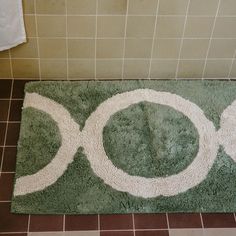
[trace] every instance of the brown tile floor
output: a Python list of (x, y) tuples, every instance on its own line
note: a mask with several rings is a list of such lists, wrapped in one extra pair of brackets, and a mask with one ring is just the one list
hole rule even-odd
[(82, 236), (96, 236), (100, 235), (105, 236), (169, 236), (184, 236), (188, 235), (207, 236), (215, 236), (224, 235), (231, 236), (236, 235), (236, 221), (235, 214), (212, 214), (184, 213), (154, 214), (100, 215), (81, 216), (47, 215), (18, 215), (10, 213), (10, 204), (12, 192), (16, 157), (16, 146), (19, 132), (21, 111), (24, 96), (23, 89), (26, 81), (18, 80), (14, 81), (8, 80), (0, 80), (0, 236), (12, 235), (25, 236), (28, 234), (30, 236), (64, 235), (73, 236), (77, 235)]

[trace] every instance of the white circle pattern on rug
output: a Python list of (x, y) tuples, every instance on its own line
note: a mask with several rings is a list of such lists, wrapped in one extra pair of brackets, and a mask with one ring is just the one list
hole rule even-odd
[[(208, 120), (201, 109), (195, 104), (175, 94), (147, 89), (138, 89), (136, 90), (117, 94), (100, 104), (87, 120), (82, 133), (79, 129), (79, 125), (73, 120), (68, 111), (61, 105), (50, 99), (35, 93), (26, 93), (24, 104), (24, 108), (28, 107), (32, 107), (48, 113), (57, 124), (59, 128), (62, 138), (62, 144), (57, 153), (50, 163), (35, 174), (21, 177), (16, 180), (14, 195), (22, 195), (42, 190), (56, 182), (59, 177), (65, 172), (68, 166), (72, 161), (78, 147), (82, 146), (86, 155), (95, 174), (101, 178), (106, 184), (119, 191), (123, 191), (135, 196), (146, 198), (156, 197), (161, 195), (166, 196), (173, 196), (192, 188), (202, 182), (206, 177), (216, 158), (219, 145), (219, 130), (217, 133), (212, 122)], [(182, 113), (189, 118), (196, 128), (199, 134), (199, 149), (195, 158), (189, 166), (184, 170), (177, 174), (165, 177), (148, 178), (139, 176), (130, 175), (115, 166), (107, 156), (103, 146), (103, 130), (110, 117), (117, 112), (126, 108), (132, 105), (144, 101), (169, 106)]]

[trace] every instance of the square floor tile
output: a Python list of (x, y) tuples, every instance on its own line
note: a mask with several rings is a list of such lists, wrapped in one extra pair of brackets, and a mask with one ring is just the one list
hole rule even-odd
[(28, 222), (28, 215), (26, 215), (14, 214), (10, 213), (10, 203), (1, 203), (0, 201), (0, 232), (27, 232)]
[(66, 215), (65, 222), (65, 227), (66, 231), (81, 230), (97, 230), (98, 228), (98, 216), (96, 215), (78, 215), (80, 216), (72, 215)]
[(149, 230), (145, 231), (137, 231), (135, 232), (135, 236), (169, 236), (168, 230), (154, 230), (148, 231)]
[(7, 234), (9, 233), (3, 233), (5, 234), (1, 234), (1, 236), (27, 236), (27, 233), (11, 233)]
[(20, 127), (20, 123), (9, 123), (8, 125), (7, 134), (6, 145), (15, 145), (13, 146), (17, 145), (19, 135)]
[(31, 232), (46, 231), (62, 231), (63, 229), (63, 216), (61, 215), (31, 215), (30, 220), (30, 224), (29, 231)]
[(98, 231), (67, 231), (66, 233), (65, 231), (65, 236), (100, 236), (100, 232)]
[(0, 167), (2, 164), (2, 157), (3, 149), (4, 148), (0, 147)]
[(227, 228), (236, 227), (236, 223), (234, 217), (235, 216), (231, 213), (204, 213), (202, 214), (203, 224), (205, 228)]
[(133, 227), (132, 215), (130, 214), (117, 214), (115, 215), (101, 215), (100, 218), (100, 229), (102, 230), (106, 230), (123, 229), (132, 229)]
[(101, 233), (100, 231), (100, 236), (134, 236), (134, 235), (133, 231), (102, 231)]
[(12, 196), (13, 186), (14, 178), (14, 174), (2, 173), (0, 177), (0, 201), (10, 201)]
[(136, 214), (134, 215), (135, 229), (166, 229), (167, 227), (167, 223), (166, 214)]
[(11, 103), (10, 113), (9, 120), (12, 121), (20, 121), (21, 119), (21, 115), (23, 104), (23, 100), (12, 100)]
[(169, 224), (170, 228), (200, 228), (202, 227), (201, 222), (200, 214), (198, 213), (170, 213), (168, 214)]
[(5, 172), (15, 172), (16, 160), (16, 156), (17, 148), (15, 147), (5, 147), (4, 151), (3, 166), (2, 171)]
[(13, 88), (12, 97), (13, 98), (23, 99), (24, 97), (24, 87), (26, 83), (30, 81), (31, 80), (14, 80)]
[(3, 146), (5, 137), (6, 127), (6, 123), (0, 123), (0, 145)]
[(10, 98), (11, 88), (12, 80), (0, 80), (0, 98), (5, 98), (3, 99), (7, 98)]
[(9, 100), (0, 100), (0, 121), (7, 121), (9, 106)]

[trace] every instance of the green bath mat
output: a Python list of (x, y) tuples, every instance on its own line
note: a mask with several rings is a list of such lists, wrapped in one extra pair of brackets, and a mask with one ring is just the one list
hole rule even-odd
[(149, 212), (236, 212), (236, 83), (228, 81), (169, 81), (135, 80), (137, 81), (69, 82), (31, 82), (26, 85), (24, 105), (18, 148), (16, 176), (12, 206), (12, 212), (18, 213), (45, 214), (73, 214)]

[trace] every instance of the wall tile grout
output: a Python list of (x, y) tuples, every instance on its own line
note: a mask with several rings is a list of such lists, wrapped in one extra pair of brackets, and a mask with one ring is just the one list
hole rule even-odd
[(37, 12), (37, 0), (34, 0), (34, 10), (35, 14), (34, 15), (35, 19), (35, 23), (36, 37), (37, 51), (39, 60), (38, 61), (39, 77), (40, 82), (41, 80), (41, 70), (40, 51), (39, 42), (38, 27)]
[(124, 80), (124, 71), (125, 61), (126, 47), (127, 31), (128, 13), (129, 15), (129, 0), (127, 0), (126, 8), (125, 21), (124, 32), (123, 47), (123, 53), (122, 64), (121, 79)]
[(154, 46), (156, 37), (157, 32), (156, 34), (157, 28), (158, 15), (160, 0), (157, 0), (156, 13), (154, 28), (152, 40), (151, 51), (150, 59), (149, 63), (148, 76), (149, 80), (151, 76), (152, 58), (153, 59)]
[(202, 78), (204, 78), (206, 69), (207, 62), (210, 50), (212, 40), (215, 28), (216, 22), (219, 12), (221, 1), (222, 0), (218, 0), (217, 8), (216, 11), (213, 24), (210, 37), (207, 50), (206, 52), (206, 56), (203, 69), (202, 74)]
[(68, 52), (69, 54), (68, 49), (68, 11), (67, 4), (67, 0), (65, 0), (65, 4), (66, 20), (65, 26), (66, 28), (66, 76), (68, 81), (69, 77), (69, 69), (68, 56)]
[(179, 67), (181, 56), (182, 50), (184, 39), (185, 32), (188, 16), (189, 8), (190, 4), (190, 0), (188, 0), (188, 2), (186, 10), (185, 18), (183, 28), (182, 35), (181, 39), (180, 46), (178, 54), (178, 58), (175, 74), (175, 79), (179, 78), (178, 77)]
[(234, 63), (235, 63), (236, 57), (236, 50), (235, 50), (233, 55), (229, 70), (228, 76), (226, 76), (230, 79), (228, 80), (231, 80), (231, 76)]

